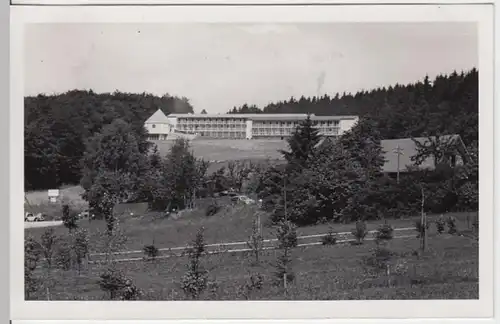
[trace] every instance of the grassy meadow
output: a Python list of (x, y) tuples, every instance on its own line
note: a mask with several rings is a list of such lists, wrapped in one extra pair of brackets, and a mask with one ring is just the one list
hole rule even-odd
[[(394, 272), (388, 276), (383, 273), (370, 276), (362, 262), (363, 258), (369, 256), (376, 245), (374, 241), (368, 240), (362, 245), (339, 244), (331, 246), (318, 245), (294, 247), (292, 254), (292, 268), (296, 279), (284, 290), (283, 286), (276, 285), (275, 266), (279, 250), (263, 250), (259, 265), (252, 265), (250, 252), (232, 252), (206, 255), (202, 259), (203, 266), (209, 270), (209, 286), (199, 298), (206, 300), (283, 300), (400, 299), (478, 299), (478, 242), (467, 236), (437, 234), (435, 226), (431, 222), (427, 252), (417, 257), (411, 253), (419, 249), (419, 241), (414, 230), (405, 231), (406, 238), (396, 238), (404, 233), (394, 232), (395, 238), (389, 244), (390, 249), (398, 254), (394, 261)], [(190, 244), (199, 228), (204, 227), (204, 239), (207, 244), (248, 240), (251, 233), (252, 221), (260, 214), (265, 239), (275, 239), (274, 229), (267, 225), (269, 215), (258, 210), (256, 206), (233, 205), (220, 199), (225, 206), (218, 214), (209, 217), (205, 216), (204, 202), (200, 200), (198, 209), (186, 212), (177, 217), (164, 218), (157, 213), (145, 212), (142, 205), (131, 205), (119, 217), (119, 225), (127, 239), (121, 251), (139, 250), (135, 255), (122, 255), (115, 258), (141, 257), (145, 255), (141, 251), (145, 245), (154, 243), (158, 248), (173, 248)], [(180, 284), (188, 262), (187, 256), (146, 260), (119, 262), (115, 266), (142, 291), (141, 300), (182, 300), (186, 298)], [(99, 277), (107, 267), (104, 263), (85, 262), (81, 271), (54, 269), (49, 273), (45, 270), (44, 261), (40, 261), (41, 267), (36, 271), (42, 285), (31, 295), (29, 299), (52, 300), (106, 300), (110, 297), (98, 287)], [(80, 220), (79, 226), (88, 230), (91, 253), (104, 252), (105, 222), (101, 220)], [(476, 213), (452, 214), (457, 219), (458, 232), (468, 232)], [(326, 224), (297, 228), (298, 236), (327, 233), (330, 226)], [(413, 227), (419, 216), (388, 221), (394, 228)], [(262, 275), (263, 284), (261, 289), (247, 290), (251, 274)], [(336, 224), (332, 226), (336, 233), (352, 231), (354, 224)], [(46, 229), (42, 228), (25, 229), (25, 233), (32, 235), (38, 240)], [(374, 230), (384, 222), (379, 220), (367, 223), (367, 230)], [(68, 231), (64, 226), (53, 227), (58, 236), (66, 236)], [(318, 237), (313, 240), (299, 240), (299, 244), (320, 241)], [(439, 215), (428, 215), (429, 223)]]
[[(465, 237), (434, 233), (429, 235), (428, 250), (418, 257), (411, 253), (419, 248), (419, 240), (415, 238), (394, 239), (387, 245), (399, 256), (394, 259), (393, 272), (387, 277), (384, 272), (369, 276), (367, 270), (361, 261), (370, 254), (375, 245), (374, 241), (367, 241), (362, 245), (344, 245), (296, 247), (292, 253), (292, 268), (296, 279), (284, 290), (283, 286), (276, 285), (275, 268), (276, 256), (280, 252), (275, 250), (263, 251), (260, 263), (256, 265), (251, 263), (252, 257), (246, 253), (229, 253), (209, 255), (202, 258), (203, 267), (209, 270), (209, 284), (200, 299), (213, 300), (239, 300), (243, 299), (266, 300), (331, 300), (354, 299), (478, 299), (478, 242)], [(182, 300), (186, 298), (180, 286), (181, 279), (185, 272), (188, 261), (186, 257), (153, 260), (145, 261), (116, 263), (116, 267), (129, 277), (142, 292), (141, 300)], [(74, 270), (67, 271), (57, 270), (48, 275), (44, 273), (44, 286), (34, 294), (33, 299), (45, 299), (48, 286), (51, 300), (102, 300), (108, 298), (98, 285), (99, 275), (106, 269), (104, 264), (86, 264), (79, 274)], [(251, 274), (260, 274), (263, 279), (262, 289), (246, 290), (244, 286), (249, 283)]]
[[(119, 227), (127, 239), (123, 247), (124, 250), (141, 250), (145, 245), (154, 243), (158, 248), (169, 248), (185, 246), (191, 242), (200, 227), (204, 227), (205, 240), (207, 244), (240, 241), (247, 241), (252, 231), (252, 225), (258, 214), (263, 225), (263, 235), (265, 239), (275, 238), (274, 229), (265, 225), (269, 223), (269, 215), (252, 205), (232, 205), (227, 197), (217, 198), (220, 205), (224, 206), (215, 216), (205, 217), (205, 206), (209, 203), (209, 199), (199, 201), (197, 209), (182, 212), (178, 217), (164, 217), (160, 213), (144, 212), (143, 204), (131, 204), (127, 211), (119, 216)], [(104, 244), (102, 237), (106, 225), (104, 220), (91, 220), (83, 219), (79, 221), (79, 227), (87, 229), (90, 237), (90, 252), (104, 252)], [(307, 235), (322, 234), (327, 232), (329, 228), (328, 224), (313, 225), (296, 229), (299, 236)], [(419, 216), (411, 218), (389, 220), (394, 228), (413, 227)], [(474, 218), (477, 213), (465, 213), (461, 214), (455, 214), (458, 222), (458, 227), (463, 229), (471, 226), (467, 224), (467, 215)], [(336, 224), (333, 229), (337, 232), (347, 232), (353, 230), (354, 224)], [(31, 228), (24, 231), (38, 239), (46, 229), (42, 228)], [(379, 221), (368, 221), (367, 230), (375, 230), (383, 222)], [(66, 235), (68, 231), (65, 227), (59, 226), (54, 228), (57, 235)], [(439, 215), (430, 215), (428, 218), (430, 222)]]
[[(287, 143), (283, 140), (260, 140), (256, 139), (248, 140), (222, 139), (207, 139), (200, 138), (190, 141), (191, 148), (195, 156), (210, 161), (222, 161), (251, 159), (281, 159), (282, 157), (278, 150), (287, 149)], [(166, 154), (175, 141), (156, 141), (155, 143), (162, 154)]]

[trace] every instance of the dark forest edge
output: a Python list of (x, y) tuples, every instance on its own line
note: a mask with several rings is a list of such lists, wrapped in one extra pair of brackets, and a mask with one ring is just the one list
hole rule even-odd
[(129, 124), (140, 142), (142, 151), (146, 150), (146, 131), (144, 127), (144, 121), (148, 118), (160, 107), (165, 114), (174, 113), (189, 113), (194, 111), (188, 99), (165, 95), (161, 97), (146, 93), (138, 94), (117, 92), (98, 94), (92, 91), (73, 90), (62, 94), (52, 95), (40, 95), (33, 97), (25, 97), (24, 136), (25, 168), (25, 190), (32, 190), (56, 188), (64, 184), (78, 184), (82, 176), (82, 159), (84, 155), (86, 144), (95, 134), (101, 132), (104, 126), (111, 124), (115, 119), (120, 119)]

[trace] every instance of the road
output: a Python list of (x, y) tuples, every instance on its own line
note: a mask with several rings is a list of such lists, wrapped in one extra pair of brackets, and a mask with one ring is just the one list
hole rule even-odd
[[(235, 253), (251, 251), (246, 242), (239, 242), (216, 243), (204, 245), (208, 254), (229, 253)], [(140, 261), (144, 259), (144, 254), (143, 250), (136, 250), (132, 251), (128, 251), (114, 252), (112, 259), (116, 262), (129, 262)], [(181, 246), (183, 247), (159, 248), (160, 255), (156, 258), (161, 259), (181, 256), (188, 250), (189, 246)], [(322, 245), (321, 238), (327, 234), (321, 234), (302, 236), (298, 236), (298, 246), (305, 246)], [(407, 238), (416, 236), (414, 227), (409, 227), (405, 228), (394, 228), (395, 233), (403, 233), (406, 235), (395, 235), (395, 239)], [(337, 244), (349, 243), (355, 240), (350, 232), (337, 233)], [(263, 250), (271, 250), (277, 248), (276, 239), (267, 239), (263, 241)], [(97, 263), (105, 261), (105, 253), (91, 253), (90, 258), (92, 263)], [(367, 236), (364, 241), (369, 241), (374, 240), (374, 237)], [(373, 235), (377, 231), (368, 232)]]
[(61, 221), (42, 221), (40, 222), (24, 222), (24, 227), (25, 229), (34, 228), (41, 228), (48, 227), (59, 226), (63, 224), (63, 222)]

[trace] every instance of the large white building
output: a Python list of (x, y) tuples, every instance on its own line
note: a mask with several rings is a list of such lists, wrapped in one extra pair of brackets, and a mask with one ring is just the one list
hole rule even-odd
[[(189, 114), (171, 114), (167, 116), (159, 109), (144, 123), (149, 135), (150, 140), (162, 140), (173, 139), (179, 136), (184, 136), (190, 138), (198, 137), (205, 138), (244, 139), (283, 139), (291, 135), (297, 126), (307, 118), (307, 114)], [(340, 135), (354, 126), (358, 120), (358, 116), (317, 116), (312, 114), (311, 119), (319, 130), (321, 135), (334, 137)]]

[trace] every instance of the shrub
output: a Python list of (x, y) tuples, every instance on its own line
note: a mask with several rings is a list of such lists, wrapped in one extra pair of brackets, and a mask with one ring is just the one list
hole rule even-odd
[(386, 223), (384, 224), (379, 226), (376, 233), (376, 239), (379, 240), (390, 240), (393, 238), (393, 234), (394, 230), (392, 226), (390, 224)]
[(134, 285), (130, 279), (125, 279), (125, 283), (121, 291), (120, 295), (120, 299), (123, 300), (135, 300), (139, 299), (142, 294), (142, 292)]
[(473, 229), (477, 234), (479, 230), (479, 219), (477, 215), (473, 220), (472, 225)]
[(415, 221), (415, 228), (418, 233), (417, 238), (418, 238), (422, 237), (429, 228), (429, 223), (428, 223), (424, 226), (421, 219)]
[(278, 247), (281, 251), (281, 255), (277, 259), (275, 275), (276, 274), (278, 286), (282, 283), (285, 284), (294, 280), (294, 275), (291, 266), (292, 261), (291, 254), (291, 250), (298, 245), (297, 235), (296, 231), (296, 227), (289, 221), (283, 221), (283, 220), (279, 222), (279, 226), (277, 231)]
[(260, 274), (252, 274), (240, 289), (240, 293), (244, 296), (244, 298), (248, 300), (251, 296), (253, 292), (261, 290), (263, 287), (263, 283), (264, 279), (262, 275)]
[(78, 227), (77, 221), (77, 217), (78, 217), (76, 212), (72, 210), (68, 204), (64, 204), (62, 207), (62, 220), (65, 227), (71, 232)]
[(368, 233), (367, 229), (366, 228), (366, 224), (364, 221), (358, 220), (356, 223), (356, 227), (351, 232), (354, 237), (355, 237), (357, 245), (358, 244), (362, 244), (364, 239)]
[(330, 228), (327, 234), (322, 237), (322, 241), (321, 239), (323, 245), (335, 245), (337, 241), (336, 233)]
[(50, 271), (52, 264), (53, 259), (54, 249), (57, 243), (58, 239), (53, 228), (48, 228), (50, 229), (45, 230), (41, 238), (41, 242), (40, 247), (41, 245), (42, 252), (46, 261), (48, 271)]
[(24, 263), (25, 299), (29, 299), (32, 293), (37, 292), (39, 284), (39, 280), (34, 276), (34, 272), (37, 267), (40, 257), (40, 253), (41, 253), (39, 244), (31, 237), (26, 237), (24, 243)]
[(221, 208), (216, 202), (212, 202), (207, 208), (205, 212), (206, 217), (216, 215), (221, 209)]
[(259, 264), (260, 260), (260, 256), (263, 249), (264, 240), (262, 234), (261, 235), (260, 225), (257, 220), (254, 220), (253, 224), (252, 225), (252, 233), (247, 244), (248, 248), (250, 249), (252, 254), (254, 258), (253, 263), (255, 265)]
[(155, 260), (156, 258), (159, 254), (159, 249), (153, 244), (149, 245), (145, 245), (143, 249), (144, 252), (147, 257), (152, 260)]
[(61, 244), (61, 245), (57, 247), (55, 255), (55, 262), (56, 266), (63, 270), (70, 270), (72, 265), (72, 251), (71, 247), (69, 243), (65, 244)]
[(198, 231), (192, 245), (188, 250), (189, 261), (186, 272), (182, 279), (181, 286), (186, 295), (193, 299), (197, 299), (207, 287), (207, 279), (208, 273), (202, 266), (201, 259), (205, 252), (204, 234), (203, 234), (204, 230), (202, 226)]
[(456, 220), (453, 216), (449, 216), (447, 219), (448, 231), (449, 234), (455, 234), (457, 233), (457, 229)]
[(85, 259), (89, 254), (89, 239), (87, 231), (83, 229), (79, 229), (74, 233), (73, 238), (72, 248), (74, 253), (76, 265), (77, 265), (78, 273), (80, 273), (82, 264)]
[(282, 285), (285, 277), (287, 282), (291, 282), (295, 279), (295, 275), (293, 272), (291, 265), (292, 262), (290, 250), (288, 248), (287, 250), (283, 250), (282, 254), (277, 259), (275, 275), (277, 280), (276, 281), (277, 285)]
[(441, 234), (443, 233), (445, 229), (446, 221), (445, 221), (443, 216), (442, 215), (435, 221), (436, 225), (436, 229), (439, 234)]
[[(369, 272), (373, 271), (375, 276), (378, 277), (381, 273), (385, 273), (387, 277), (387, 284), (390, 288), (391, 284), (390, 278), (391, 274), (391, 264), (397, 255), (386, 247), (380, 245), (376, 245), (378, 246), (373, 250), (371, 255), (363, 258), (363, 262), (366, 268), (367, 267)], [(399, 268), (398, 271), (402, 271)]]
[(109, 299), (112, 300), (118, 299), (123, 300), (135, 300), (139, 298), (142, 292), (133, 284), (131, 280), (125, 277), (122, 272), (114, 268), (110, 267), (105, 272), (100, 275), (99, 285), (101, 289), (109, 293)]
[(287, 247), (288, 248), (292, 248), (297, 247), (298, 243), (297, 233), (296, 230), (296, 226), (292, 223), (289, 221), (283, 221), (283, 220), (278, 223), (277, 236), (277, 238), (279, 242), (279, 248)]

